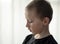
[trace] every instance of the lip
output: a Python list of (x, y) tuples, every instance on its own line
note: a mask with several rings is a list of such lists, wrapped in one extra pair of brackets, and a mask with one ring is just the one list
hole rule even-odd
[(28, 29), (31, 33), (31, 29), (29, 28)]

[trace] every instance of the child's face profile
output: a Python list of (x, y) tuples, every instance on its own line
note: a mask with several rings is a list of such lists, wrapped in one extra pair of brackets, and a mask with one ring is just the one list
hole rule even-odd
[(31, 10), (26, 10), (25, 12), (25, 16), (27, 21), (26, 26), (33, 34), (41, 33), (42, 32), (44, 28), (44, 24), (43, 21), (36, 17), (36, 12), (33, 10), (29, 11)]

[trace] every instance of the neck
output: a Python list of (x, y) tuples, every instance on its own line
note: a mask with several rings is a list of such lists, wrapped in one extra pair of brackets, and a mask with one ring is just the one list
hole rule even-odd
[(39, 39), (45, 38), (46, 37), (50, 35), (49, 30), (47, 29), (41, 32), (42, 33), (35, 34), (34, 38)]

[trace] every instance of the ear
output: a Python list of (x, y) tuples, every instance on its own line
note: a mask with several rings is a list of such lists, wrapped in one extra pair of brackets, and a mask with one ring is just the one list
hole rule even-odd
[(45, 25), (49, 25), (49, 18), (47, 17), (46, 16), (43, 20), (43, 24)]

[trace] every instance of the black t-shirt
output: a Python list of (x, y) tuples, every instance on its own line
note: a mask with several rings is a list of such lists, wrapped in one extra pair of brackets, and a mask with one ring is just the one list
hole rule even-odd
[(33, 35), (31, 34), (32, 35), (28, 35), (25, 39), (22, 44), (58, 44), (55, 39), (54, 39), (52, 35), (50, 35), (44, 38), (40, 39), (34, 39)]

